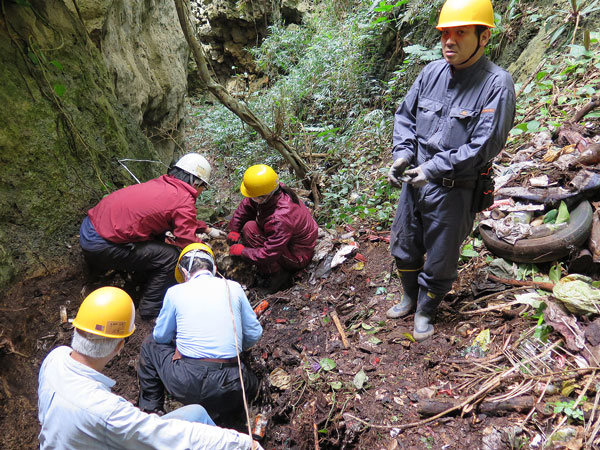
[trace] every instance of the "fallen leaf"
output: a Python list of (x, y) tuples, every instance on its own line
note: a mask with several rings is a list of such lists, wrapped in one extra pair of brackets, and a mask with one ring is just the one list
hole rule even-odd
[(410, 333), (406, 332), (405, 333), (401, 334), (405, 337), (411, 341), (411, 342), (416, 343), (416, 341), (412, 335)]
[(353, 382), (354, 386), (358, 389), (362, 389), (364, 383), (368, 380), (368, 376), (365, 374), (364, 370), (361, 369), (355, 376), (353, 380)]
[(323, 370), (328, 371), (335, 369), (336, 365), (335, 361), (329, 358), (322, 358), (320, 361), (320, 365)]
[(359, 271), (364, 269), (364, 262), (356, 262), (352, 267), (353, 270)]
[(285, 390), (291, 388), (291, 377), (286, 371), (281, 368), (275, 368), (269, 375), (269, 380), (272, 385), (280, 389)]
[(367, 262), (367, 258), (363, 255), (360, 253), (358, 253), (354, 255), (354, 259), (355, 259), (364, 263)]

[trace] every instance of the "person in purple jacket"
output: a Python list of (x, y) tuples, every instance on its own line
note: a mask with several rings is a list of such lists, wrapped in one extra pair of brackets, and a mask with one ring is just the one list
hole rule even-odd
[(312, 258), (318, 235), (318, 226), (310, 211), (298, 197), (292, 189), (279, 182), (277, 174), (270, 166), (260, 164), (249, 167), (244, 174), (240, 190), (245, 197), (236, 210), (228, 226), (230, 231), (227, 237), (230, 247), (229, 253), (233, 256), (239, 256), (256, 264), (258, 268), (268, 279), (267, 289), (271, 292), (275, 292), (287, 286), (291, 283), (293, 273), (308, 266)]

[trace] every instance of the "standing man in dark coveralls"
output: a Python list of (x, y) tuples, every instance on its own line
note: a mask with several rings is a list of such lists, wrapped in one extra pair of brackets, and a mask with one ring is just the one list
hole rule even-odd
[(389, 318), (402, 317), (415, 311), (413, 337), (419, 341), (434, 335), (433, 317), (443, 297), (450, 289), (457, 276), (457, 267), (461, 244), (471, 231), (475, 214), (472, 210), (478, 173), (500, 152), (512, 127), (515, 113), (515, 95), (513, 81), (508, 73), (488, 60), (484, 52), (494, 26), (493, 9), (490, 0), (447, 0), (442, 8), (437, 27), (441, 32), (441, 42), (444, 59), (432, 62), (423, 69), (395, 114), (393, 142), (393, 164), (387, 177), (392, 184), (399, 186), (401, 177), (409, 180), (403, 187), (391, 233), (391, 253), (395, 258), (404, 292), (401, 301), (386, 312)]

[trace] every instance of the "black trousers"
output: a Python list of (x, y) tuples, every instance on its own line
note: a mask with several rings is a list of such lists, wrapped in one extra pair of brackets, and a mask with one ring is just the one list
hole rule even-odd
[(174, 272), (179, 254), (179, 248), (160, 241), (152, 241), (123, 244), (113, 244), (99, 251), (93, 252), (82, 250), (87, 263), (92, 267), (105, 270), (112, 269), (138, 273), (146, 279), (138, 309), (142, 318), (153, 318), (159, 315), (166, 290), (176, 283)]
[[(171, 344), (158, 344), (150, 334), (144, 341), (142, 345), (138, 371), (140, 386), (139, 407), (146, 410), (163, 409), (165, 388), (176, 400), (184, 404), (199, 404), (203, 406), (214, 421), (223, 420), (229, 416), (237, 414), (243, 410), (243, 402), (242, 391), (237, 363), (219, 363), (184, 357), (175, 361), (171, 360), (175, 352), (175, 346)], [(242, 362), (242, 371), (246, 396), (249, 401), (254, 398), (258, 390), (258, 379)]]

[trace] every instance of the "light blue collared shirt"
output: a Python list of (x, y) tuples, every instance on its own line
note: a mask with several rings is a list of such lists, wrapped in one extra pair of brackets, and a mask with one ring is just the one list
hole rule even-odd
[(240, 352), (249, 348), (260, 339), (263, 330), (241, 286), (236, 282), (215, 277), (208, 271), (199, 271), (188, 281), (171, 287), (167, 292), (152, 335), (156, 342), (166, 344), (176, 339), (176, 347), (182, 355), (194, 358), (230, 358), (236, 356), (236, 352), (232, 316), (229, 303), (231, 299)]
[(218, 427), (175, 419), (165, 419), (153, 414), (146, 414), (121, 397), (110, 391), (115, 381), (70, 357), (71, 347), (61, 346), (49, 353), (42, 365), (39, 376), (38, 403), (41, 431), (39, 436), (40, 450), (59, 449), (71, 450), (92, 449), (179, 449), (234, 450), (251, 448), (251, 441), (249, 436)]

